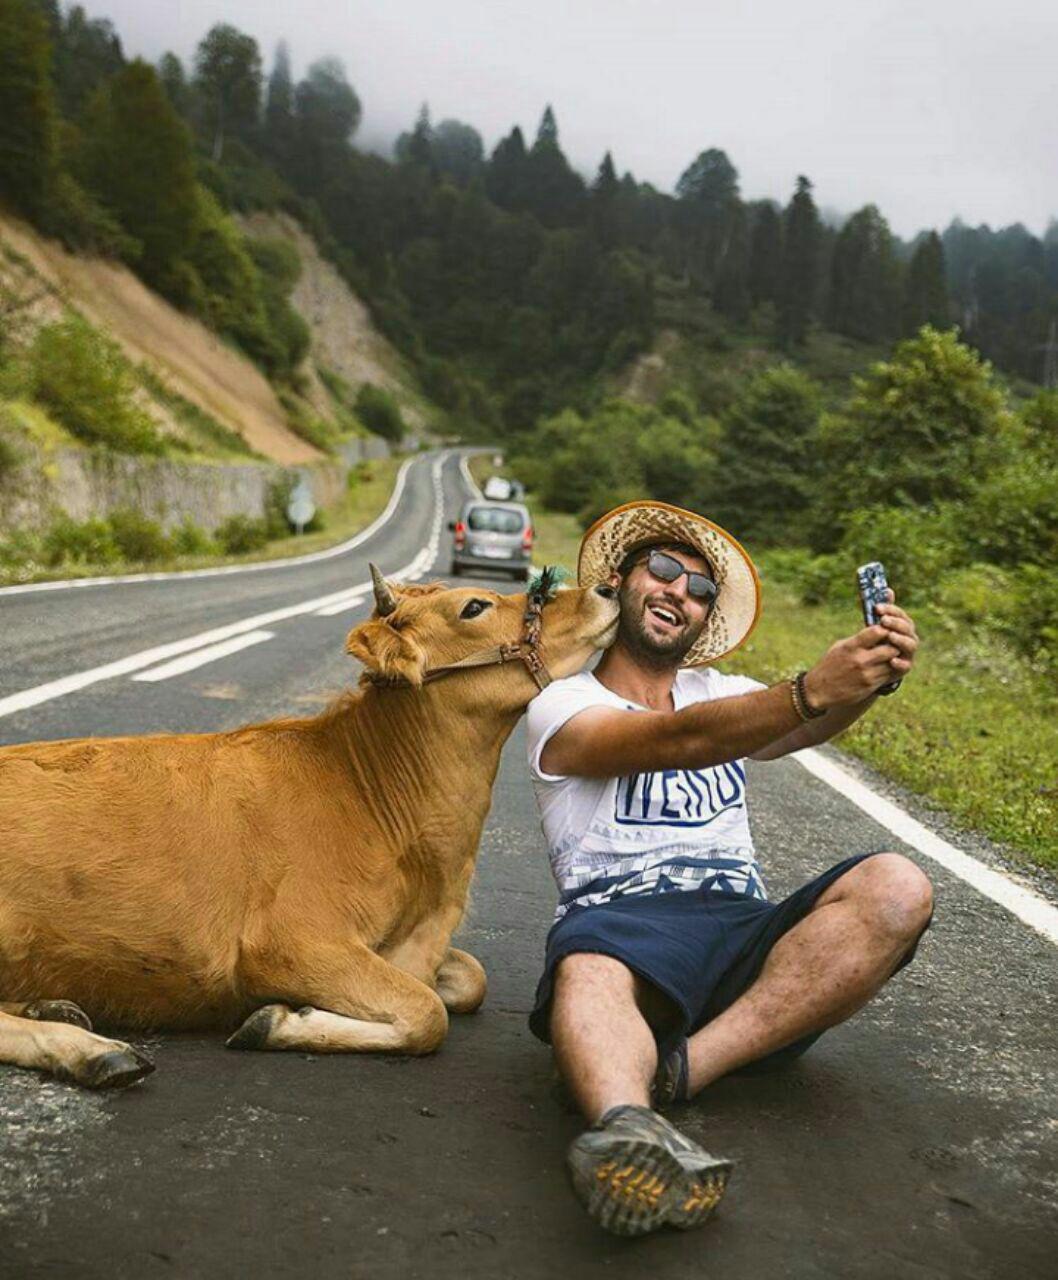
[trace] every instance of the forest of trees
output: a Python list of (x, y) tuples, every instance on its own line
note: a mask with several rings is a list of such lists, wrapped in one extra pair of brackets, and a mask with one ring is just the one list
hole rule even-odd
[(690, 162), (670, 195), (621, 172), (608, 152), (589, 181), (568, 164), (550, 105), (531, 140), (517, 126), (488, 153), (473, 126), (451, 118), (434, 124), (425, 105), (388, 160), (354, 147), (362, 105), (339, 60), (323, 57), (295, 80), (288, 48), (280, 43), (267, 73), (256, 40), (224, 23), (205, 34), (189, 67), (169, 53), (155, 66), (127, 60), (112, 24), (50, 0), (0, 0), (0, 193), (27, 216), (73, 245), (123, 257), (152, 285), (238, 342), (274, 377), (290, 373), (304, 348), (305, 335), (284, 300), (289, 276), (258, 260), (227, 215), (232, 209), (287, 208), (302, 218), (369, 303), (382, 329), (413, 359), (427, 393), (464, 425), (491, 431), (525, 431), (544, 414), (585, 405), (601, 373), (617, 369), (651, 342), (665, 305), (687, 326), (711, 315), (732, 327), (749, 326), (791, 352), (819, 325), (864, 342), (887, 344), (926, 325), (961, 327), (964, 338), (1008, 372), (1038, 381), (1044, 363), (1040, 348), (1058, 311), (1058, 224), (1040, 240), (1019, 224), (998, 231), (960, 224), (901, 243), (872, 204), (834, 228), (821, 219), (808, 177), (799, 177), (787, 203), (742, 199), (737, 170), (723, 151), (708, 147)]

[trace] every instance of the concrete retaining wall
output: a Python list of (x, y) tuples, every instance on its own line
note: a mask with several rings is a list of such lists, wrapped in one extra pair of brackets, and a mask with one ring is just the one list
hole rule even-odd
[(270, 464), (212, 464), (119, 455), (102, 449), (56, 448), (45, 453), (31, 444), (20, 445), (25, 461), (0, 482), (0, 531), (43, 529), (61, 512), (79, 521), (107, 515), (118, 508), (133, 508), (171, 529), (187, 518), (209, 532), (233, 515), (263, 516), (270, 486), (293, 473), (307, 476), (317, 507), (328, 507), (339, 500), (345, 489), (349, 470), (360, 462), (389, 456), (389, 444), (378, 438), (344, 441), (336, 459), (289, 469)]

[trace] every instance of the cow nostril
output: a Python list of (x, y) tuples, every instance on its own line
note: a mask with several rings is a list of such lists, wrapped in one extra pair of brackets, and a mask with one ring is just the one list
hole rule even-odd
[(612, 600), (617, 598), (617, 589), (608, 585), (599, 585), (594, 588), (595, 593), (608, 600)]

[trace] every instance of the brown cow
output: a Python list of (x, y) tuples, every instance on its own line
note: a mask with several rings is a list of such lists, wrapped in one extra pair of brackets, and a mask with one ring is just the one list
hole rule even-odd
[(376, 613), (348, 635), (347, 650), (366, 666), (359, 691), (346, 693), (316, 717), (278, 720), (223, 733), (38, 743), (0, 749), (0, 995), (0, 1061), (38, 1068), (90, 1087), (126, 1086), (154, 1069), (134, 1048), (91, 1033), (89, 1018), (138, 1028), (238, 1028), (227, 1043), (236, 1048), (429, 1053), (445, 1038), (449, 1012), (473, 1012), (485, 997), (485, 974), (478, 960), (448, 944), (461, 919), (502, 747), (541, 678), (539, 658), (555, 678), (572, 673), (614, 637), (617, 609), (611, 588), (560, 591), (539, 615), (539, 597), (503, 596), (480, 588), (390, 587), (376, 574)]

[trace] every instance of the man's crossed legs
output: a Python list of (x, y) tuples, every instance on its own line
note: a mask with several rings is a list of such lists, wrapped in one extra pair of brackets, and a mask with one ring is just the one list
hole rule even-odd
[[(722, 1076), (849, 1018), (881, 988), (916, 944), (932, 915), (932, 892), (929, 880), (911, 861), (897, 853), (881, 853), (862, 860), (831, 883), (801, 920), (780, 937), (769, 952), (758, 977), (731, 1005), (688, 1038), (686, 1046), (686, 1095), (691, 1097)], [(616, 1183), (597, 1171), (610, 1165), (598, 1127), (604, 1116), (640, 1137), (655, 1124), (665, 1126), (661, 1118), (615, 1108), (649, 1108), (658, 1062), (655, 1032), (669, 1002), (618, 960), (601, 954), (576, 953), (565, 956), (557, 965), (549, 1028), (559, 1070), (595, 1131), (589, 1130), (579, 1172), (573, 1147), (574, 1183), (594, 1215), (609, 1228), (633, 1235), (670, 1221), (679, 1226), (698, 1226), (719, 1199), (731, 1164), (706, 1157), (700, 1171), (718, 1170), (710, 1193), (702, 1196), (704, 1212), (682, 1217), (664, 1197), (630, 1194), (629, 1185), (637, 1175), (621, 1165)], [(624, 1135), (615, 1148), (622, 1159), (638, 1147)], [(650, 1182), (657, 1168), (646, 1166)], [(695, 1159), (684, 1154), (684, 1167)], [(613, 1205), (603, 1192), (611, 1189)], [(681, 1143), (693, 1147), (674, 1130)]]

